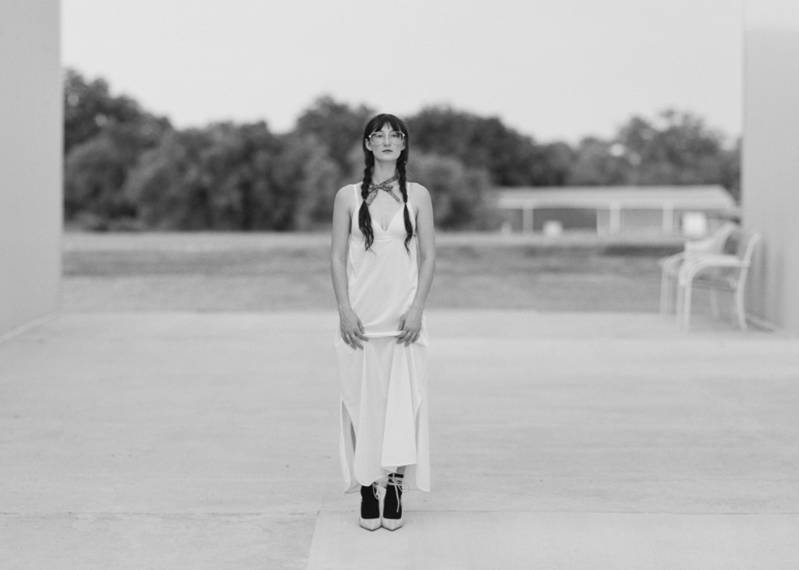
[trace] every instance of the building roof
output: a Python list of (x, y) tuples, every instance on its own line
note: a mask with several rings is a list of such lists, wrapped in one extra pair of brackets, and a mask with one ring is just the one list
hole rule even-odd
[(735, 202), (727, 191), (719, 185), (700, 185), (696, 186), (579, 186), (557, 187), (504, 187), (496, 188), (497, 207), (501, 209), (533, 208), (548, 207), (603, 208), (614, 206), (622, 208), (661, 208), (665, 207), (682, 208), (732, 210), (736, 208)]

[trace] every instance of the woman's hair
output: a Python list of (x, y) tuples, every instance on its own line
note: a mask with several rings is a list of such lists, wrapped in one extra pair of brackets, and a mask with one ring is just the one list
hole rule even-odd
[(409, 133), (405, 123), (395, 115), (382, 113), (375, 116), (366, 124), (361, 142), (364, 155), (365, 166), (361, 189), (362, 202), (359, 211), (358, 217), (359, 227), (365, 239), (365, 249), (369, 249), (374, 241), (374, 237), (369, 210), (366, 202), (372, 177), (375, 160), (374, 155), (366, 146), (366, 141), (370, 134), (381, 129), (387, 124), (393, 129), (403, 133), (405, 145), (397, 161), (396, 167), (400, 191), (403, 199), (403, 215), (406, 232), (405, 245), (406, 250), (410, 251), (408, 244), (413, 235), (413, 227), (411, 223), (407, 202), (406, 166), (410, 147)]

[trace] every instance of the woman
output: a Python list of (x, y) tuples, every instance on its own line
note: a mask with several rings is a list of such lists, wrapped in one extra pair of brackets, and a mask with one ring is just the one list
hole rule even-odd
[[(430, 490), (427, 403), (427, 337), (423, 309), (431, 285), (435, 266), (433, 213), (430, 195), (425, 186), (405, 180), (410, 142), (406, 125), (394, 115), (380, 114), (368, 121), (362, 138), (365, 166), (362, 182), (340, 188), (334, 202), (331, 248), (331, 274), (340, 316), (340, 335), (335, 341), (341, 387), (340, 420), (340, 456), (347, 492), (361, 491), (360, 525), (370, 531), (382, 526), (392, 531), (402, 526), (402, 489)], [(380, 516), (380, 494), (385, 495)]]

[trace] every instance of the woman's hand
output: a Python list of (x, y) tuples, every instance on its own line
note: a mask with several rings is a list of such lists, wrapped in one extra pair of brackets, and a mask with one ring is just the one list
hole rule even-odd
[(368, 338), (364, 334), (364, 328), (356, 313), (350, 308), (340, 310), (340, 328), (342, 340), (352, 348), (363, 348), (361, 340), (368, 342)]
[(398, 343), (404, 342), (406, 346), (416, 341), (419, 336), (422, 324), (422, 308), (417, 306), (412, 305), (406, 313), (401, 316), (400, 321), (400, 328), (402, 332), (397, 338)]

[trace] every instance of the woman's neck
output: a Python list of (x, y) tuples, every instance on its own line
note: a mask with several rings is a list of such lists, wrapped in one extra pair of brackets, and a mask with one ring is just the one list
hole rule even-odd
[(375, 161), (372, 177), (372, 183), (376, 184), (384, 181), (394, 176), (396, 172), (396, 161), (387, 162)]

